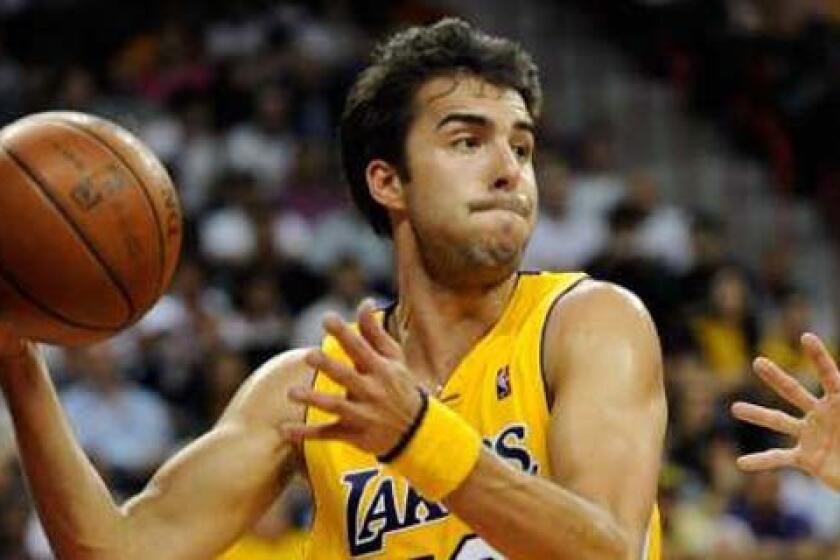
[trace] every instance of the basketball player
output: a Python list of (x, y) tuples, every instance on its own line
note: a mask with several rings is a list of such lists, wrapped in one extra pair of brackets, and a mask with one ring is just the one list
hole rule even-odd
[(808, 356), (818, 371), (823, 392), (820, 398), (815, 397), (771, 360), (759, 357), (754, 363), (754, 369), (757, 375), (779, 395), (805, 414), (801, 419), (781, 411), (739, 401), (732, 406), (732, 412), (737, 418), (756, 425), (768, 428), (795, 438), (797, 444), (791, 449), (773, 449), (740, 457), (737, 464), (745, 471), (757, 471), (788, 467), (797, 468), (819, 479), (836, 490), (840, 490), (840, 375), (836, 363), (819, 338), (815, 334), (805, 333), (801, 341)]
[(36, 346), (3, 333), (0, 381), (11, 405), (24, 468), (47, 533), (60, 558), (207, 560), (224, 549), (268, 507), (297, 468), (307, 474), (317, 504), (309, 557), (321, 559), (368, 557), (399, 559), (658, 559), (658, 529), (654, 500), (666, 419), (660, 348), (654, 326), (640, 300), (621, 288), (587, 279), (581, 274), (517, 273), (517, 266), (536, 219), (537, 195), (533, 166), (540, 93), (536, 66), (517, 44), (480, 34), (462, 21), (450, 19), (395, 35), (377, 51), (374, 64), (361, 74), (348, 98), (340, 130), (345, 169), (355, 201), (377, 231), (393, 238), (399, 301), (385, 313), (363, 303), (356, 328), (333, 315), (324, 320), (327, 337), (321, 349), (292, 350), (267, 362), (244, 384), (214, 428), (164, 465), (145, 490), (120, 507), (112, 498), (71, 435)]

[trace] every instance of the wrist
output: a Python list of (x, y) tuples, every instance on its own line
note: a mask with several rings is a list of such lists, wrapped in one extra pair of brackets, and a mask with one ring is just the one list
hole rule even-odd
[(30, 355), (29, 346), (32, 344), (24, 339), (19, 339), (12, 342), (0, 352), (0, 362), (17, 362), (25, 359)]
[(428, 411), (429, 399), (428, 393), (418, 386), (417, 388), (420, 398), (420, 404), (418, 409), (413, 418), (412, 422), (407, 428), (397, 443), (387, 452), (376, 457), (380, 463), (390, 463), (396, 460), (405, 450), (408, 445), (414, 437), (417, 431), (424, 420)]
[(404, 477), (426, 498), (437, 501), (443, 499), (460, 486), (472, 471), (478, 461), (482, 445), (479, 433), (467, 422), (444, 404), (435, 398), (423, 393), (425, 403), (422, 405), (408, 436), (401, 439), (400, 444), (387, 454), (380, 457), (380, 461), (387, 464)]
[(23, 390), (28, 392), (32, 390), (33, 384), (40, 376), (35, 374), (43, 370), (42, 359), (37, 344), (28, 340), (22, 339), (19, 346), (13, 351), (9, 348), (4, 349), (4, 354), (0, 355), (0, 386), (5, 392)]

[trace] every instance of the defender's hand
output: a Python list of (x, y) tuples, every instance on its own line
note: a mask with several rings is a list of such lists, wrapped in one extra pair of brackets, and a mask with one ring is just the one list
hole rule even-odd
[(338, 416), (335, 422), (315, 426), (295, 425), (286, 427), (287, 434), (294, 440), (311, 439), (327, 439), (342, 440), (366, 452), (379, 456), (391, 451), (409, 429), (420, 410), (422, 403), (416, 381), (406, 366), (401, 347), (385, 330), (374, 314), (374, 306), (369, 302), (363, 302), (358, 311), (359, 334), (335, 314), (330, 314), (324, 321), (325, 330), (336, 339), (352, 362), (352, 366), (338, 361), (317, 349), (310, 350), (305, 362), (348, 390), (345, 396), (320, 392), (307, 387), (295, 387), (289, 390), (290, 399)]
[(738, 401), (732, 407), (733, 414), (740, 419), (796, 438), (796, 445), (789, 449), (773, 449), (740, 457), (737, 465), (748, 472), (786, 467), (798, 468), (818, 478), (828, 485), (840, 491), (840, 373), (835, 362), (817, 336), (809, 333), (802, 336), (802, 343), (809, 358), (817, 368), (824, 394), (821, 398), (817, 398), (808, 392), (803, 386), (766, 357), (755, 360), (754, 369), (759, 377), (779, 395), (804, 413), (803, 418), (796, 418), (781, 411)]

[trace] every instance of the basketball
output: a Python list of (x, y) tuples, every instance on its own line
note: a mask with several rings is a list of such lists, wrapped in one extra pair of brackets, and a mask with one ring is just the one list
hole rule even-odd
[(101, 340), (134, 323), (158, 300), (170, 283), (178, 259), (182, 233), (181, 212), (175, 189), (163, 165), (143, 143), (126, 130), (102, 118), (75, 112), (48, 112), (26, 116), (0, 130), (0, 321), (9, 324), (18, 335), (39, 341), (64, 345), (86, 344)]

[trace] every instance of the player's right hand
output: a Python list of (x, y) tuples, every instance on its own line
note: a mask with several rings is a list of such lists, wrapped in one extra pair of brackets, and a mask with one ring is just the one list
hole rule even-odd
[(795, 446), (788, 449), (773, 449), (743, 456), (738, 459), (738, 466), (745, 471), (756, 471), (787, 467), (793, 467), (804, 471), (840, 491), (840, 373), (835, 362), (817, 335), (808, 333), (802, 336), (802, 344), (810, 360), (817, 368), (824, 393), (819, 399), (805, 389), (802, 385), (773, 362), (765, 358), (758, 358), (754, 364), (755, 373), (779, 395), (804, 413), (804, 417), (796, 418), (778, 410), (743, 402), (736, 402), (732, 407), (733, 414), (741, 420), (791, 436), (796, 440)]
[(26, 341), (14, 333), (14, 331), (7, 325), (1, 322), (0, 323), (0, 359), (20, 356), (26, 351)]

